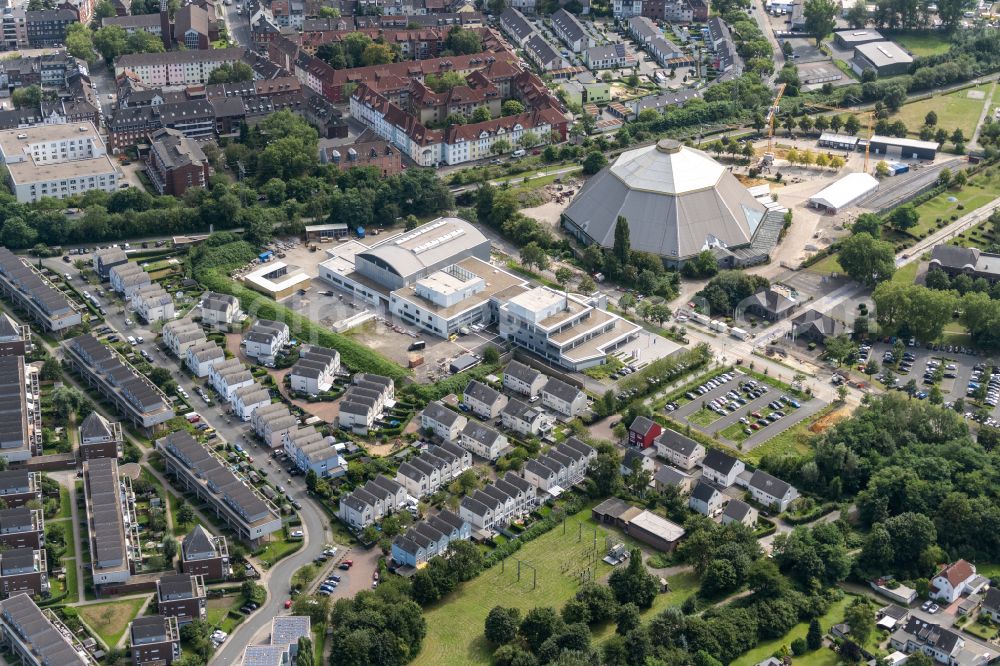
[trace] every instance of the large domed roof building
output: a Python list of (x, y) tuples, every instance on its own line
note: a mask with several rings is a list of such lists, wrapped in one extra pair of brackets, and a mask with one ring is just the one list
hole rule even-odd
[(583, 243), (612, 248), (618, 215), (628, 219), (632, 249), (659, 255), (669, 266), (678, 266), (705, 249), (713, 249), (724, 266), (740, 266), (763, 262), (777, 241), (785, 210), (764, 197), (759, 200), (724, 166), (700, 150), (686, 147), (674, 140), (664, 139), (653, 145), (624, 152), (614, 162), (589, 180), (563, 215), (563, 226)]

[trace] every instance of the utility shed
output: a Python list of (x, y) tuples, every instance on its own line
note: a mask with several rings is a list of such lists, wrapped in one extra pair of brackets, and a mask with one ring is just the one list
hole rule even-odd
[(832, 213), (836, 213), (874, 192), (878, 189), (879, 183), (877, 179), (867, 173), (853, 173), (847, 175), (828, 186), (811, 197), (809, 201), (811, 206)]

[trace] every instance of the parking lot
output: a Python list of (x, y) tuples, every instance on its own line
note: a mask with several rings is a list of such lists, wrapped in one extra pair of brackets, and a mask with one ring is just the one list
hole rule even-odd
[[(933, 387), (937, 387), (946, 406), (952, 406), (960, 399), (966, 404), (965, 415), (972, 418), (981, 407), (992, 421), (985, 421), (990, 425), (1000, 425), (1000, 373), (995, 360), (967, 348), (950, 346), (927, 349), (927, 345), (906, 345), (901, 359), (886, 355), (893, 353), (893, 345), (885, 342), (879, 342), (872, 345), (866, 355), (859, 355), (855, 362), (855, 368), (863, 368), (869, 359), (876, 361), (881, 370), (874, 378), (881, 382), (888, 379), (895, 387), (905, 390), (912, 380), (910, 387), (916, 399), (929, 399)], [(888, 378), (885, 374), (886, 370), (892, 373)]]
[(716, 437), (732, 446), (742, 446), (742, 450), (748, 450), (783, 432), (820, 410), (825, 404), (820, 400), (793, 397), (780, 389), (750, 377), (737, 368), (730, 372), (718, 375), (712, 380), (688, 393), (686, 402), (671, 410), (673, 403), (666, 408), (670, 416), (709, 436)]

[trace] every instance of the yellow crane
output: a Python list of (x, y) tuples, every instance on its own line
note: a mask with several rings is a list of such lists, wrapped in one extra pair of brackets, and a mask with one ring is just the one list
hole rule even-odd
[(773, 161), (774, 154), (773, 151), (773, 141), (775, 121), (779, 108), (780, 101), (784, 93), (786, 87), (786, 83), (781, 83), (778, 87), (775, 99), (769, 110), (768, 117), (768, 147), (765, 155), (765, 159), (769, 158)]
[(813, 102), (807, 102), (804, 106), (824, 109), (837, 112), (845, 112), (855, 114), (863, 114), (868, 117), (867, 138), (865, 149), (864, 168), (864, 172), (868, 174), (869, 168), (870, 145), (873, 134), (874, 118), (875, 115), (873, 111), (863, 110), (859, 110), (853, 111), (849, 109), (840, 108)]

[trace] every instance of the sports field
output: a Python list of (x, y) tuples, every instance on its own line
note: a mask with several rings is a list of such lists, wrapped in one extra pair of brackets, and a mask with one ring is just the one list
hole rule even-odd
[[(612, 568), (601, 560), (607, 549), (605, 538), (609, 536), (616, 542), (624, 540), (607, 529), (596, 525), (591, 519), (589, 507), (566, 521), (565, 534), (562, 525), (528, 544), (503, 563), (485, 571), (475, 579), (465, 584), (425, 613), (428, 629), (422, 650), (413, 663), (417, 666), (461, 666), (491, 663), (492, 648), (483, 637), (484, 621), (490, 609), (497, 605), (520, 608), (523, 613), (537, 606), (552, 606), (558, 609), (575, 593), (581, 582), (591, 577), (601, 582), (610, 572)], [(533, 588), (533, 570), (524, 563), (532, 565), (537, 573), (537, 587)], [(522, 562), (520, 582), (517, 578), (518, 560)]]

